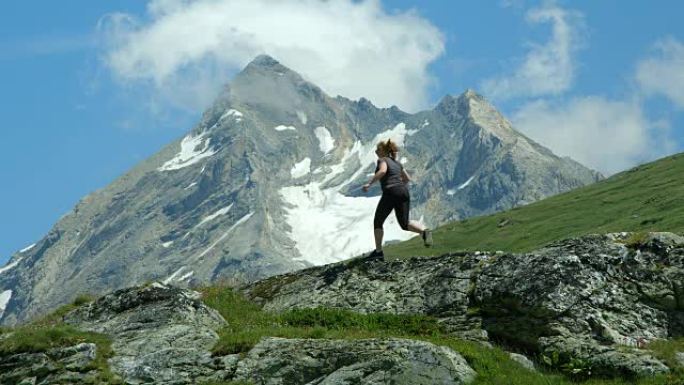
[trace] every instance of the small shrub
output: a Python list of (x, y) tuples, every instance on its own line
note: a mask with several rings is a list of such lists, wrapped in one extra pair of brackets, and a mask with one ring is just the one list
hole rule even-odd
[(621, 242), (627, 247), (633, 249), (638, 249), (644, 245), (648, 237), (648, 232), (639, 231), (641, 232), (635, 232)]

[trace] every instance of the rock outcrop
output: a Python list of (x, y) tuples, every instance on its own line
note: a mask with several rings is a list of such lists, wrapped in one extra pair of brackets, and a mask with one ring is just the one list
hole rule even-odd
[(348, 309), (364, 313), (385, 312), (400, 314), (423, 314), (437, 317), (448, 331), (458, 336), (475, 340), (501, 342), (554, 359), (558, 365), (572, 363), (597, 373), (612, 375), (640, 375), (668, 372), (668, 367), (644, 349), (650, 341), (684, 336), (684, 238), (670, 233), (655, 233), (636, 241), (627, 234), (594, 235), (557, 242), (535, 252), (523, 254), (490, 253), (486, 252), (450, 254), (435, 258), (381, 262), (360, 259), (305, 270), (260, 281), (246, 288), (245, 293), (268, 310), (279, 311), (296, 308), (322, 307)]
[(250, 380), (257, 384), (274, 385), (296, 385), (300, 384), (323, 385), (350, 384), (395, 384), (399, 385), (468, 384), (475, 378), (476, 373), (461, 356), (448, 348), (421, 341), (402, 339), (326, 340), (303, 340), (276, 338), (266, 338), (255, 346), (237, 365), (235, 379)]
[(139, 384), (152, 382), (163, 383), (191, 383), (197, 380), (208, 380), (226, 377), (222, 359), (212, 357), (210, 350), (218, 339), (217, 330), (226, 323), (219, 313), (201, 303), (199, 293), (157, 283), (145, 287), (120, 290), (105, 296), (92, 303), (82, 306), (66, 315), (63, 321), (82, 330), (108, 335), (112, 340), (113, 357), (109, 359), (111, 370), (122, 377), (129, 384)]
[(25, 385), (48, 384), (94, 384), (98, 382), (100, 372), (91, 365), (96, 358), (97, 346), (92, 343), (81, 343), (70, 347), (50, 349), (44, 352), (32, 353), (23, 353), (0, 358), (0, 384), (16, 384)]
[[(354, 383), (359, 384), (431, 384), (460, 385), (470, 383), (476, 374), (459, 354), (450, 349), (427, 342), (395, 338), (350, 340), (264, 338), (245, 354), (212, 355), (211, 349), (218, 340), (217, 330), (227, 323), (220, 314), (202, 303), (197, 292), (157, 283), (146, 286), (119, 290), (88, 304), (83, 305), (65, 315), (64, 322), (81, 330), (109, 335), (113, 355), (107, 362), (117, 381), (127, 384), (192, 384), (241, 380), (259, 384), (289, 385)], [(98, 383), (98, 372), (91, 364), (96, 356), (96, 344), (83, 343), (72, 347), (53, 349), (43, 352), (0, 356), (0, 384), (79, 384)]]

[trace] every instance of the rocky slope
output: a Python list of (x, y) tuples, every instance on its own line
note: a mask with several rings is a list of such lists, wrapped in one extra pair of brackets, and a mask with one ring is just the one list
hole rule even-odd
[[(457, 97), (447, 96), (433, 109), (412, 114), (393, 108), (378, 109), (367, 100), (352, 101), (339, 96), (334, 98), (270, 57), (260, 56), (237, 75), (188, 135), (174, 142), (104, 188), (85, 197), (35, 245), (15, 254), (5, 268), (0, 269), (0, 322), (9, 326), (42, 314), (84, 293), (97, 294), (154, 280), (178, 283), (207, 282), (228, 277), (252, 280), (305, 267), (338, 261), (360, 254), (372, 245), (372, 214), (378, 199), (378, 190), (366, 197), (358, 188), (373, 170), (375, 143), (390, 137), (402, 145), (401, 160), (417, 182), (412, 188), (413, 216), (433, 226), (449, 220), (503, 210), (596, 181), (601, 176), (567, 158), (560, 158), (518, 132), (485, 99), (470, 90)], [(410, 236), (389, 220), (387, 240), (403, 240)]]
[[(267, 311), (320, 307), (347, 309), (364, 313), (385, 312), (403, 314), (424, 314), (437, 318), (447, 334), (490, 344), (501, 344), (537, 357), (549, 357), (545, 365), (571, 367), (600, 376), (645, 376), (684, 371), (684, 363), (667, 364), (655, 356), (648, 346), (651, 342), (684, 337), (684, 238), (670, 233), (655, 233), (642, 237), (626, 234), (596, 235), (562, 241), (528, 254), (486, 253), (450, 254), (435, 258), (416, 258), (404, 261), (353, 260), (264, 279), (241, 289)], [(397, 338), (337, 339), (300, 339), (264, 337), (244, 354), (211, 355), (210, 350), (218, 339), (217, 330), (227, 323), (216, 311), (205, 306), (196, 292), (156, 283), (147, 286), (120, 290), (65, 314), (64, 322), (83, 330), (107, 334), (112, 340), (113, 355), (108, 361), (113, 373), (126, 383), (190, 384), (211, 381), (244, 380), (260, 384), (468, 384), (478, 375), (463, 357), (452, 349), (423, 341)], [(67, 381), (85, 384), (92, 375), (87, 366), (96, 353), (94, 345), (86, 343), (50, 351), (0, 356), (0, 382), (46, 384)], [(528, 368), (533, 366), (521, 355), (512, 355)], [(11, 338), (11, 333), (0, 335), (0, 339)]]
[(684, 337), (684, 238), (670, 233), (656, 233), (630, 246), (627, 233), (590, 236), (558, 242), (535, 252), (524, 254), (490, 253), (449, 254), (434, 258), (384, 262), (359, 259), (337, 264), (313, 268), (257, 282), (246, 289), (246, 294), (263, 305), (266, 310), (277, 311), (288, 309), (321, 307), (351, 309), (362, 313), (383, 312), (406, 314), (423, 314), (437, 317), (452, 334), (468, 339), (501, 342), (525, 351), (552, 357), (558, 354), (559, 365), (577, 361), (596, 372), (610, 375), (640, 375), (668, 372), (668, 366), (653, 357), (645, 346), (653, 340)]
[[(150, 286), (120, 290), (66, 314), (64, 322), (83, 330), (106, 334), (111, 337), (114, 356), (108, 360), (116, 383), (135, 384), (194, 384), (215, 381), (247, 381), (257, 384), (331, 384), (350, 383), (373, 384), (465, 384), (471, 382), (476, 375), (463, 358), (453, 350), (426, 342), (404, 339), (319, 340), (275, 338), (264, 338), (245, 354), (232, 354), (212, 357), (210, 350), (218, 338), (216, 331), (227, 322), (215, 311), (207, 307), (199, 300), (199, 293), (155, 283)], [(57, 384), (66, 383), (81, 384), (92, 383), (97, 374), (87, 365), (94, 360), (97, 352), (95, 344), (82, 343), (72, 347), (52, 349), (44, 353), (25, 353), (0, 357), (0, 384)], [(0, 337), (5, 338), (11, 338), (11, 333)]]

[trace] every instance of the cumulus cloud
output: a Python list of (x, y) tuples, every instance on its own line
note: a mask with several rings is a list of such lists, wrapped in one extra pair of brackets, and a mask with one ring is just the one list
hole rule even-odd
[(488, 79), (482, 82), (481, 87), (486, 95), (495, 99), (507, 99), (515, 97), (530, 97), (561, 94), (572, 86), (576, 65), (574, 55), (581, 45), (581, 38), (584, 23), (582, 14), (576, 11), (564, 9), (552, 3), (548, 3), (542, 7), (529, 10), (526, 14), (526, 21), (531, 24), (552, 24), (552, 33), (550, 39), (543, 44), (535, 43), (530, 43), (529, 50), (524, 58), (516, 60), (515, 70), (507, 74)]
[(680, 108), (684, 108), (684, 45), (674, 38), (668, 38), (660, 41), (655, 44), (655, 55), (643, 60), (638, 63), (635, 77), (640, 88), (647, 94), (661, 94), (668, 98)]
[(585, 165), (598, 170), (607, 175), (627, 169), (632, 166), (664, 156), (673, 151), (669, 125), (663, 122), (651, 122), (646, 118), (638, 101), (616, 101), (597, 96), (574, 98), (565, 103), (556, 103), (545, 101), (537, 101), (527, 104), (515, 113), (512, 120), (517, 128), (555, 153), (562, 156), (569, 156)]
[(194, 108), (203, 108), (210, 102), (218, 89), (237, 71), (259, 54), (267, 53), (332, 94), (338, 94), (352, 98), (365, 97), (382, 106), (396, 105), (411, 111), (425, 107), (428, 101), (427, 90), (432, 80), (426, 67), (444, 52), (444, 37), (437, 28), (414, 12), (389, 13), (384, 10), (379, 0), (285, 0), (281, 1), (259, 0), (151, 0), (147, 7), (147, 17), (142, 19), (126, 14), (111, 14), (102, 20), (99, 27), (106, 46), (104, 61), (118, 79), (131, 84), (147, 84), (160, 93), (185, 98), (178, 103), (192, 103)]

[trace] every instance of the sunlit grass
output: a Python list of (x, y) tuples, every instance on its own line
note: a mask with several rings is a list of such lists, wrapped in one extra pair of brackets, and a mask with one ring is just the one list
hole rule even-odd
[(678, 154), (616, 175), (595, 184), (542, 200), (535, 203), (492, 215), (471, 218), (442, 226), (433, 231), (434, 247), (425, 249), (418, 238), (386, 247), (385, 253), (388, 258), (405, 258), (413, 256), (431, 256), (457, 251), (490, 250), (500, 250), (516, 252), (531, 251), (557, 240), (592, 233), (666, 231), (684, 234), (684, 184), (681, 179), (684, 174), (684, 154)]

